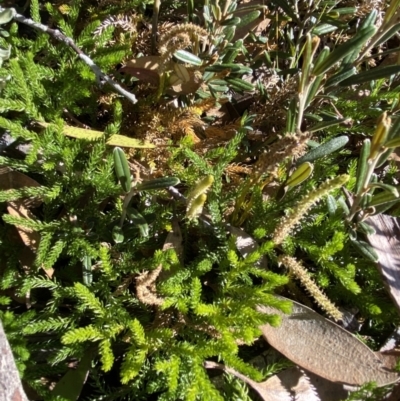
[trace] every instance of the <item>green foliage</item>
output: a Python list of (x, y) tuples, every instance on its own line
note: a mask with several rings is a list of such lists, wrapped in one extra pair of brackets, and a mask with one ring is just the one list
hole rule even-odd
[[(280, 0), (269, 2), (270, 25), (265, 34), (242, 33), (267, 10), (257, 6), (241, 11), (236, 1), (163, 2), (164, 12), (188, 12), (171, 32), (159, 23), (158, 71), (142, 68), (130, 75), (120, 75), (119, 64), (150, 55), (150, 36), (137, 28), (145, 24), (153, 3), (147, 0), (90, 2), (75, 0), (62, 6), (33, 0), (26, 15), (65, 34), (107, 74), (134, 93), (139, 102), (133, 105), (102, 82), (71, 46), (14, 21), (10, 23), (0, 45), (12, 47), (0, 68), (2, 95), (0, 101), (0, 135), (12, 142), (1, 148), (0, 161), (6, 180), (0, 182), (1, 227), (0, 234), (0, 316), (24, 378), (45, 400), (65, 396), (61, 386), (52, 394), (41, 378), (62, 384), (72, 363), (88, 365), (89, 377), (78, 399), (145, 400), (153, 396), (160, 400), (251, 400), (247, 386), (226, 375), (222, 386), (217, 386), (203, 366), (206, 360), (216, 360), (258, 381), (286, 365), (272, 365), (260, 373), (241, 350), (254, 347), (262, 324), (279, 325), (279, 317), (258, 312), (257, 305), (269, 305), (290, 314), (290, 303), (273, 296), (283, 291), (304, 298), (301, 277), (290, 274), (278, 262), (283, 254), (301, 261), (308, 276), (337, 306), (356, 307), (369, 325), (364, 334), (378, 337), (399, 320), (373, 263), (355, 245), (365, 244), (368, 227), (363, 220), (383, 206), (390, 207), (399, 202), (393, 165), (378, 178), (376, 171), (386, 160), (388, 147), (397, 145), (400, 122), (398, 116), (398, 80), (393, 69), (381, 71), (371, 83), (364, 82), (365, 74), (376, 73), (363, 45), (371, 36), (372, 49), (380, 49), (381, 39), (374, 34), (375, 12), (358, 17), (338, 7), (339, 3), (314, 2), (309, 9)], [(230, 93), (243, 94), (250, 90), (256, 102), (225, 125), (212, 115), (222, 103), (236, 104)], [(112, 149), (106, 141), (118, 132), (156, 144), (155, 149)], [(66, 127), (87, 125), (105, 135), (94, 141), (67, 137)], [(297, 164), (309, 159), (313, 164), (295, 185), (287, 185)], [(254, 238), (249, 250), (228, 230), (235, 226)], [(8, 172), (13, 171), (37, 181), (37, 185), (22, 184)], [(356, 141), (365, 141), (360, 157), (349, 147)], [(394, 28), (388, 20), (383, 27), (386, 41)], [(354, 75), (360, 84), (354, 89), (344, 84)], [(341, 186), (350, 192), (353, 202), (346, 203)], [(19, 213), (8, 213), (9, 204), (18, 206)], [(35, 245), (26, 241), (35, 235), (40, 239)], [(249, 83), (252, 71), (261, 77)], [(362, 396), (374, 390), (366, 385)], [(323, 48), (333, 38), (332, 49)], [(277, 241), (276, 230), (285, 233)], [(179, 91), (188, 82), (193, 85)]]

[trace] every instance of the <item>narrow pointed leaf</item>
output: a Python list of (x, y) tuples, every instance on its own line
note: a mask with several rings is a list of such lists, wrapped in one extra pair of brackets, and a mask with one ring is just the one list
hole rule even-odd
[(319, 36), (332, 32), (338, 29), (338, 27), (327, 23), (323, 23), (316, 26), (312, 31), (313, 34)]
[(356, 184), (355, 188), (356, 194), (360, 194), (362, 190), (366, 184), (365, 181), (368, 168), (368, 158), (370, 154), (370, 146), (371, 142), (370, 139), (365, 139), (362, 146), (359, 159), (358, 161), (357, 168)]
[(303, 163), (299, 166), (297, 168), (288, 179), (286, 183), (287, 188), (288, 187), (293, 187), (300, 184), (308, 178), (309, 178), (312, 173), (314, 167), (311, 163), (307, 162), (306, 162), (304, 163)]
[(400, 66), (394, 65), (390, 65), (392, 66), (387, 66), (379, 68), (374, 68), (368, 71), (363, 72), (345, 80), (339, 83), (340, 86), (345, 86), (359, 84), (366, 82), (368, 82), (379, 79), (388, 77), (395, 74), (400, 73)]
[(90, 286), (92, 283), (93, 278), (92, 269), (92, 260), (90, 256), (86, 255), (83, 259), (83, 267), (82, 274), (83, 282), (86, 286)]
[(383, 34), (375, 44), (374, 42), (374, 47), (376, 47), (385, 42), (394, 36), (395, 34), (399, 32), (400, 28), (400, 22), (399, 22), (386, 31), (384, 35)]
[(385, 142), (384, 146), (387, 148), (392, 148), (399, 147), (400, 145), (400, 138), (395, 138), (390, 140), (386, 142)]
[(66, 401), (74, 401), (78, 400), (82, 390), (84, 383), (86, 382), (94, 355), (94, 350), (95, 349), (91, 348), (86, 351), (79, 363), (77, 368), (75, 369), (70, 368), (64, 376), (60, 380), (56, 385), (50, 394), (55, 397), (59, 396)]
[(179, 179), (175, 177), (162, 177), (153, 180), (145, 181), (141, 183), (136, 185), (136, 189), (140, 191), (151, 190), (157, 190), (166, 188), (177, 185), (181, 182), (180, 181)]
[(123, 190), (127, 193), (131, 190), (132, 183), (131, 180), (131, 175), (129, 167), (124, 151), (120, 148), (116, 147), (113, 152), (115, 172)]
[(143, 237), (147, 237), (149, 234), (149, 227), (145, 219), (140, 212), (136, 209), (130, 206), (127, 210), (127, 216), (132, 222), (132, 223), (138, 227), (140, 232)]
[(356, 74), (356, 69), (355, 67), (351, 67), (337, 73), (328, 79), (325, 84), (325, 87), (332, 86), (336, 85), (348, 78), (351, 77)]
[(318, 123), (311, 127), (308, 131), (312, 133), (315, 132), (326, 129), (327, 128), (346, 122), (348, 120), (343, 118), (344, 119), (340, 119), (334, 120), (324, 121), (320, 123)]
[(398, 196), (396, 196), (391, 192), (388, 191), (384, 191), (374, 195), (373, 196), (369, 204), (369, 206), (373, 207), (387, 203), (399, 200)]
[(375, 9), (373, 9), (368, 15), (361, 25), (360, 28), (360, 30), (369, 28), (373, 26), (374, 26), (378, 13), (379, 12)]
[(399, 193), (396, 187), (386, 184), (378, 182), (374, 183), (371, 183), (367, 186), (370, 188), (380, 188), (385, 190), (389, 192), (395, 196), (395, 197), (399, 197)]
[(354, 51), (354, 48), (361, 47), (370, 37), (374, 35), (377, 29), (373, 26), (357, 33), (357, 35), (352, 38), (338, 47), (329, 54), (324, 61), (314, 68), (313, 73), (315, 75), (319, 75), (323, 74), (328, 70), (335, 64), (345, 57), (348, 54)]
[(231, 88), (238, 91), (252, 91), (254, 90), (254, 86), (252, 84), (245, 81), (239, 78), (233, 78), (227, 77), (225, 79)]

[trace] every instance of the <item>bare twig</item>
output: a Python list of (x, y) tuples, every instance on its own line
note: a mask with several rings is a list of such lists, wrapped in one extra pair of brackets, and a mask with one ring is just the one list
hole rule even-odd
[(159, 13), (161, 2), (161, 0), (154, 0), (153, 10), (152, 27), (151, 47), (152, 55), (156, 54), (157, 40), (157, 29)]
[(129, 100), (134, 104), (138, 102), (137, 101), (136, 96), (121, 87), (120, 85), (107, 75), (101, 71), (100, 67), (76, 45), (74, 41), (70, 38), (61, 33), (59, 30), (52, 29), (45, 25), (36, 22), (31, 19), (27, 18), (22, 15), (17, 13), (14, 17), (14, 20), (29, 26), (34, 29), (47, 33), (53, 37), (57, 40), (65, 44), (71, 48), (77, 53), (78, 57), (88, 65), (94, 73), (96, 75), (96, 79), (99, 85), (101, 85), (105, 82), (109, 84), (114, 90)]

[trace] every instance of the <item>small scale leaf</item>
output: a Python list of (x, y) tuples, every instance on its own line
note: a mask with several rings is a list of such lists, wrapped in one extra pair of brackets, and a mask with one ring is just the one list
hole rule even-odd
[(340, 136), (329, 141), (313, 149), (308, 153), (302, 157), (297, 160), (297, 165), (306, 162), (313, 162), (313, 161), (330, 154), (340, 149), (346, 145), (349, 139), (347, 136)]
[(131, 175), (129, 167), (124, 151), (120, 148), (116, 147), (113, 152), (115, 172), (123, 190), (127, 193), (130, 192), (132, 184), (131, 179)]
[(202, 64), (202, 60), (198, 57), (191, 53), (185, 50), (179, 50), (174, 53), (174, 57), (175, 57), (179, 60), (185, 63), (194, 65), (199, 66), (203, 65)]

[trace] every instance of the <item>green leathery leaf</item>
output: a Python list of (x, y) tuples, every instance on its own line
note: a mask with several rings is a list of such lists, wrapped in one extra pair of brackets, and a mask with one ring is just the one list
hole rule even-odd
[(16, 14), (16, 10), (12, 8), (5, 8), (0, 11), (0, 25), (5, 24), (6, 24), (12, 20)]
[(326, 200), (328, 211), (330, 216), (334, 216), (336, 214), (337, 208), (337, 204), (336, 200), (332, 195), (328, 194), (326, 198)]
[(309, 73), (312, 63), (313, 51), (313, 47), (312, 38), (310, 33), (309, 32), (306, 36), (306, 42), (304, 46), (302, 70), (299, 81), (299, 93), (303, 93), (307, 83), (310, 81)]
[(314, 64), (314, 70), (320, 66), (329, 55), (330, 54), (330, 50), (329, 47), (325, 46), (321, 51), (316, 60)]
[(193, 22), (194, 10), (194, 0), (187, 0), (187, 12), (189, 19), (190, 22)]
[(257, 10), (255, 10), (251, 12), (240, 18), (240, 22), (237, 25), (238, 28), (243, 27), (249, 24), (260, 16), (261, 12)]
[(174, 53), (174, 57), (183, 62), (189, 64), (200, 66), (202, 65), (202, 60), (198, 57), (191, 53), (185, 50), (178, 50)]
[(153, 190), (157, 190), (167, 188), (171, 186), (174, 186), (179, 184), (180, 182), (179, 178), (173, 177), (160, 177), (162, 178), (158, 178), (140, 183), (136, 185), (135, 189), (139, 190), (140, 191)]
[(335, 64), (345, 57), (345, 56), (354, 51), (355, 48), (360, 47), (372, 36), (373, 36), (377, 30), (377, 28), (373, 26), (364, 30), (360, 30), (355, 36), (333, 50), (321, 63), (314, 67), (313, 71), (313, 75), (319, 75), (323, 74), (328, 70)]
[(378, 15), (378, 11), (375, 9), (373, 9), (362, 23), (360, 27), (360, 30), (370, 28), (368, 27), (374, 26), (376, 19)]
[(374, 248), (366, 242), (365, 241), (357, 240), (351, 240), (351, 242), (360, 254), (367, 258), (369, 260), (375, 263), (379, 261), (379, 257)]
[(51, 392), (51, 395), (55, 397), (61, 397), (65, 401), (77, 401), (81, 393), (83, 387), (87, 379), (91, 366), (92, 361), (95, 356), (98, 347), (92, 347), (86, 350), (76, 369), (70, 368), (67, 372), (57, 383), (54, 388)]
[(124, 151), (120, 147), (116, 147), (113, 152), (114, 164), (115, 171), (122, 188), (126, 193), (130, 192), (132, 186), (131, 175), (129, 167)]
[(303, 163), (299, 166), (297, 168), (291, 175), (288, 179), (286, 183), (287, 188), (288, 187), (293, 187), (300, 184), (308, 178), (309, 178), (312, 173), (314, 167), (311, 163), (307, 162)]
[(123, 229), (119, 226), (114, 226), (112, 230), (112, 237), (113, 239), (116, 244), (123, 243), (124, 241), (124, 236), (122, 230)]
[(396, 187), (395, 187), (391, 185), (379, 182), (375, 182), (377, 183), (371, 183), (367, 186), (370, 188), (379, 188), (389, 192), (395, 196), (395, 197), (399, 197), (399, 193)]
[(364, 187), (366, 183), (365, 182), (366, 175), (368, 167), (368, 158), (370, 154), (370, 148), (371, 142), (368, 138), (364, 140), (361, 150), (360, 155), (357, 166), (356, 184), (355, 188), (356, 194), (360, 194)]
[(237, 25), (241, 22), (241, 18), (237, 17), (234, 17), (223, 21), (220, 25), (223, 26), (239, 26)]
[(226, 81), (232, 89), (239, 91), (252, 91), (254, 90), (254, 86), (252, 84), (245, 81), (239, 78), (235, 78), (227, 77), (225, 79)]
[(342, 209), (347, 216), (350, 212), (350, 210), (343, 196), (342, 196), (337, 199), (337, 203)]
[(323, 74), (319, 76), (317, 76), (311, 84), (310, 88), (308, 92), (307, 97), (305, 104), (305, 108), (307, 108), (314, 99), (314, 98), (318, 91), (321, 87), (321, 83), (324, 78)]
[(92, 260), (90, 256), (86, 255), (83, 258), (83, 267), (82, 274), (83, 282), (86, 286), (90, 286), (92, 283), (93, 278), (92, 269)]
[(205, 70), (207, 72), (219, 72), (227, 70), (231, 70), (231, 71), (236, 73), (237, 72), (246, 70), (247, 72), (245, 73), (251, 73), (253, 69), (244, 66), (242, 65), (231, 63), (224, 63), (222, 64), (217, 64), (206, 67)]
[(362, 221), (357, 224), (357, 231), (358, 231), (366, 235), (374, 235), (376, 232), (376, 230), (370, 225), (365, 222)]
[(11, 46), (10, 46), (6, 49), (0, 48), (0, 58), (3, 60), (8, 60), (10, 58), (11, 52)]
[(359, 84), (366, 82), (368, 82), (379, 79), (388, 77), (395, 74), (400, 73), (400, 66), (394, 65), (382, 67), (372, 69), (353, 76), (340, 82), (338, 86), (345, 86)]
[(323, 122), (318, 123), (311, 127), (310, 128), (308, 131), (312, 133), (315, 132), (326, 129), (327, 128), (343, 123), (347, 121), (347, 119), (343, 118), (344, 119), (340, 119), (325, 121), (321, 121)]
[(361, 208), (363, 209), (367, 209), (369, 207), (372, 197), (372, 192), (368, 192), (364, 194), (363, 194), (361, 198), (360, 205)]
[(318, 25), (312, 30), (312, 32), (313, 34), (319, 36), (332, 32), (338, 29), (338, 27), (327, 23), (323, 23)]
[(127, 216), (132, 222), (134, 224), (138, 226), (140, 232), (143, 237), (147, 237), (149, 234), (149, 227), (145, 219), (140, 212), (136, 209), (132, 207), (128, 207), (126, 212)]
[(357, 8), (355, 7), (344, 7), (340, 8), (337, 8), (333, 10), (339, 14), (339, 15), (354, 14), (357, 12)]
[(236, 27), (234, 26), (226, 26), (223, 31), (223, 33), (227, 42), (231, 42), (235, 35), (236, 29)]
[(349, 139), (347, 136), (341, 136), (332, 139), (329, 141), (313, 149), (308, 153), (297, 160), (297, 165), (306, 162), (311, 162), (325, 156), (330, 154), (340, 149), (346, 145)]

